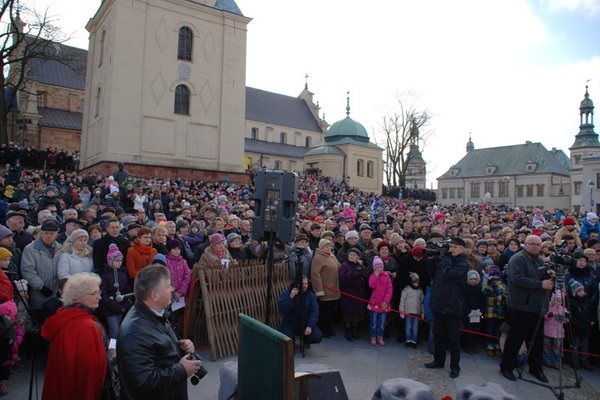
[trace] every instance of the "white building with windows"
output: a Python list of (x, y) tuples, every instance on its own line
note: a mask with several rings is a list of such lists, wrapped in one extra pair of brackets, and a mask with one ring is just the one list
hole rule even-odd
[(600, 146), (598, 135), (594, 132), (593, 115), (594, 107), (586, 86), (584, 98), (580, 104), (580, 125), (573, 144), (570, 149), (570, 158), (562, 151), (554, 148), (549, 151), (540, 143), (527, 142), (521, 145), (506, 146), (483, 149), (476, 149), (470, 137), (466, 148), (468, 153), (444, 174), (438, 178), (438, 200), (445, 204), (490, 203), (496, 205), (505, 205), (512, 208), (516, 206), (527, 207), (541, 207), (552, 210), (558, 208), (586, 212), (592, 210), (599, 213), (598, 201), (600, 197)]

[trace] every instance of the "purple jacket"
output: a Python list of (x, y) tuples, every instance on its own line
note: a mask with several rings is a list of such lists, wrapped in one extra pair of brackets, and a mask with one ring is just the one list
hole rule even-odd
[(169, 254), (166, 258), (166, 266), (170, 272), (172, 284), (176, 292), (181, 296), (185, 297), (187, 294), (190, 282), (191, 272), (184, 258), (180, 256), (175, 257)]
[[(369, 273), (367, 268), (363, 267), (358, 263), (351, 263), (348, 259), (341, 264), (339, 271), (339, 286), (341, 291), (364, 300), (366, 300), (366, 286)], [(341, 311), (343, 315), (361, 316), (364, 312), (364, 302), (353, 298), (347, 295), (342, 295), (340, 303)]]

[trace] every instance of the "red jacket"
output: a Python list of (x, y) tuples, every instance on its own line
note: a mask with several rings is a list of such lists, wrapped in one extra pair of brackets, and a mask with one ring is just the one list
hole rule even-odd
[(50, 344), (43, 389), (42, 400), (63, 400), (67, 399), (90, 400), (100, 400), (101, 389), (104, 382), (107, 368), (107, 358), (100, 330), (100, 323), (87, 311), (79, 307), (62, 308), (42, 325), (41, 333), (42, 337), (48, 340)]
[(150, 246), (142, 246), (139, 241), (139, 239), (135, 239), (133, 246), (127, 251), (126, 261), (127, 271), (130, 278), (134, 280), (137, 274), (142, 268), (152, 264), (152, 260), (157, 253), (157, 251), (154, 247)]
[(7, 276), (4, 271), (0, 270), (0, 303), (10, 300), (14, 299), (14, 293), (12, 284)]
[[(391, 297), (392, 299), (393, 289), (391, 279), (389, 274), (387, 271), (383, 271), (377, 276), (374, 272), (370, 275), (368, 283), (372, 291), (368, 306), (367, 305), (368, 310), (379, 313), (388, 312), (391, 310), (390, 305)], [(383, 302), (387, 303), (387, 307), (385, 309), (381, 306)]]

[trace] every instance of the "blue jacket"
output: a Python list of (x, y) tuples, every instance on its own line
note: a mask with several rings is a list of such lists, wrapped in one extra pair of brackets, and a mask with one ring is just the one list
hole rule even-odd
[(600, 234), (600, 220), (595, 222), (597, 223), (592, 225), (587, 219), (588, 218), (583, 218), (579, 237), (582, 239), (589, 239), (589, 236), (591, 232), (599, 232)]
[(283, 292), (279, 299), (279, 308), (283, 316), (283, 325), (295, 327), (299, 322), (298, 315), (300, 306), (303, 305), (300, 302), (300, 298), (304, 299), (303, 309), (304, 319), (304, 326), (312, 329), (316, 326), (319, 314), (319, 309), (316, 297), (313, 292), (308, 291), (302, 296), (296, 295), (294, 299), (290, 298), (291, 287)]

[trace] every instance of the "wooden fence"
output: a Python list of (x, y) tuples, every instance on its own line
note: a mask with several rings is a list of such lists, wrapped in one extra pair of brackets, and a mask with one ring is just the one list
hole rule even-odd
[[(212, 360), (237, 354), (239, 339), (239, 327), (238, 316), (241, 312), (264, 323), (266, 316), (267, 268), (265, 262), (252, 262), (224, 270), (219, 264), (208, 268), (202, 268), (197, 265), (193, 268), (190, 292), (188, 296), (187, 313), (187, 337), (191, 338), (197, 346), (210, 344)], [(271, 308), (270, 325), (276, 329), (281, 325), (282, 317), (279, 312), (277, 303), (281, 294), (291, 283), (287, 262), (279, 262), (274, 264), (273, 275), (273, 288)]]

